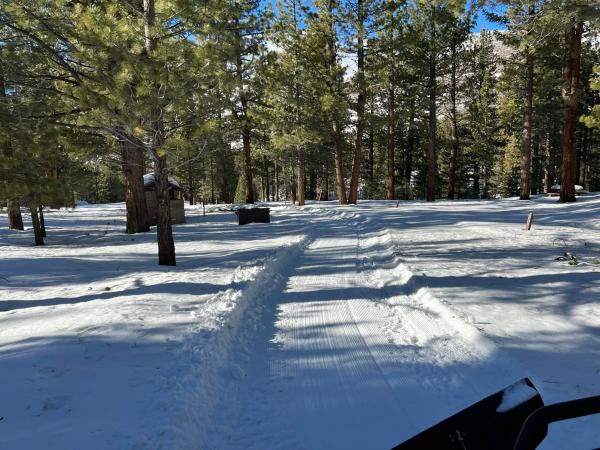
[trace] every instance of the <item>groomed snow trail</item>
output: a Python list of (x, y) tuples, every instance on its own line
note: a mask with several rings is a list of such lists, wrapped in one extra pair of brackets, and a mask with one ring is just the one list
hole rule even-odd
[(269, 291), (262, 300), (259, 314), (252, 314), (245, 318), (244, 346), (239, 346), (234, 361), (242, 361), (220, 400), (213, 426), (200, 448), (289, 448), (324, 449), (347, 448), (366, 449), (389, 448), (448, 415), (513, 382), (525, 374), (497, 351), (494, 345), (472, 326), (457, 317), (424, 287), (415, 286), (410, 272), (400, 261), (389, 233), (356, 213), (319, 211), (329, 217), (310, 239), (310, 243), (297, 257), (293, 266), (272, 274), (282, 288)]

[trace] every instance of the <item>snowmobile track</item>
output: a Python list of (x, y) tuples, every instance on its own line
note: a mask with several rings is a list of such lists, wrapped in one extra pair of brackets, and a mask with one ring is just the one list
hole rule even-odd
[(329, 214), (329, 223), (311, 237), (289, 264), (275, 270), (278, 283), (243, 322), (247, 330), (236, 351), (235, 361), (241, 361), (219, 405), (213, 428), (206, 442), (208, 448), (223, 447), (223, 436), (228, 436), (225, 448), (389, 448), (432, 424), (432, 417), (441, 419), (454, 411), (446, 405), (461, 403), (465, 406), (511, 382), (518, 372), (480, 332), (457, 317), (425, 288), (418, 285), (409, 269), (398, 260), (397, 251), (388, 232), (374, 227), (357, 213)]

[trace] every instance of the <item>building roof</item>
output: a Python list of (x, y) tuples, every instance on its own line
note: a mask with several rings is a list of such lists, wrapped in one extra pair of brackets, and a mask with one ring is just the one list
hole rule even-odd
[[(155, 179), (154, 174), (150, 173), (152, 174), (147, 174), (143, 176), (144, 182), (144, 190), (154, 190), (155, 186)], [(169, 189), (172, 190), (181, 191), (183, 190), (179, 184), (174, 178), (169, 176), (168, 178), (169, 184)]]

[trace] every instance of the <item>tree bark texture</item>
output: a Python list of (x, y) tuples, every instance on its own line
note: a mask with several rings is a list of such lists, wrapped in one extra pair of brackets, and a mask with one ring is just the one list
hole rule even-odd
[[(7, 202), (8, 225), (9, 229), (24, 230), (23, 221), (20, 209), (20, 205), (14, 201), (9, 199)], [(6, 98), (6, 88), (3, 75), (0, 70), (0, 98)], [(12, 156), (12, 150), (8, 144), (3, 150), (7, 157)], [(0, 46), (0, 53), (2, 49)], [(2, 67), (0, 64), (0, 68)]]
[(251, 130), (247, 120), (244, 116), (242, 127), (243, 154), (244, 156), (244, 169), (245, 191), (245, 203), (249, 204), (254, 203), (254, 193), (252, 169), (250, 134), (251, 134)]
[(143, 174), (144, 176), (144, 151), (142, 145), (133, 136), (125, 136), (119, 132), (119, 145), (121, 153), (122, 167), (125, 178), (126, 199), (126, 232), (131, 234), (147, 232), (151, 229), (148, 224), (146, 199), (144, 189)]
[[(167, 158), (161, 151), (165, 143), (165, 134), (162, 113), (158, 108), (152, 112), (153, 122), (153, 133), (150, 151), (154, 159), (154, 172), (157, 206), (157, 237), (159, 265), (176, 266), (176, 261), (175, 249), (172, 231), (169, 197)], [(145, 25), (144, 29), (147, 57), (152, 58), (157, 46), (157, 38), (151, 35), (151, 30), (155, 23), (155, 0), (144, 0), (144, 11)], [(155, 92), (160, 92), (160, 87), (155, 85)]]
[(395, 187), (395, 137), (396, 133), (395, 94), (395, 90), (393, 86), (389, 88), (388, 111), (387, 140), (387, 178), (386, 182), (387, 194), (387, 200), (393, 200), (396, 198)]
[(559, 202), (575, 202), (576, 152), (576, 131), (578, 119), (578, 108), (581, 58), (581, 43), (583, 28), (583, 22), (571, 24), (565, 33), (566, 54), (563, 69), (563, 83), (561, 92), (564, 105), (564, 120), (562, 142), (561, 186)]
[(34, 241), (36, 246), (44, 245), (44, 238), (40, 221), (38, 214), (38, 206), (33, 204), (32, 203), (29, 207), (31, 214), (32, 226), (34, 233)]
[(342, 149), (342, 139), (340, 127), (339, 123), (336, 122), (334, 125), (334, 136), (335, 158), (336, 185), (338, 197), (338, 201), (340, 205), (344, 205), (348, 203), (347, 202), (343, 172)]
[[(337, 112), (334, 108), (332, 116), (334, 139), (334, 152), (336, 179), (336, 186), (339, 204), (343, 205), (347, 204), (343, 165), (343, 153), (342, 130), (340, 122), (337, 117)], [(331, 19), (329, 26), (329, 34), (327, 42), (327, 50), (329, 58), (329, 67), (328, 84), (330, 95), (334, 98), (338, 97), (339, 77), (336, 71), (337, 59), (335, 22)], [(328, 12), (333, 17), (334, 2), (330, 0), (326, 3)]]
[(458, 157), (460, 148), (457, 119), (457, 104), (456, 100), (457, 94), (457, 80), (456, 76), (457, 68), (456, 44), (454, 42), (451, 47), (451, 74), (450, 97), (451, 102), (450, 106), (451, 132), (451, 138), (452, 150), (449, 167), (449, 177), (447, 197), (448, 200), (453, 200), (456, 196), (456, 185)]
[(47, 237), (46, 229), (45, 224), (45, 219), (44, 215), (43, 206), (39, 206), (38, 209), (38, 213), (40, 226), (42, 237)]
[(365, 72), (364, 29), (364, 7), (363, 0), (357, 0), (358, 25), (357, 40), (357, 70), (358, 88), (357, 111), (357, 117), (356, 136), (349, 192), (348, 203), (352, 204), (356, 204), (358, 199), (358, 190), (360, 178), (360, 174), (363, 157), (363, 139), (365, 123), (365, 107), (367, 94), (366, 89)]
[(534, 80), (534, 57), (528, 49), (526, 56), (525, 94), (523, 124), (521, 148), (520, 175), (520, 200), (529, 200), (531, 191), (531, 163), (532, 123), (533, 84)]
[(306, 190), (305, 181), (305, 165), (303, 152), (299, 150), (300, 157), (298, 163), (298, 206), (305, 206), (305, 194)]
[(436, 193), (437, 153), (436, 144), (437, 122), (437, 107), (436, 103), (437, 99), (437, 55), (435, 39), (435, 29), (436, 25), (435, 20), (435, 12), (436, 8), (433, 4), (431, 7), (431, 35), (429, 45), (430, 46), (429, 53), (429, 139), (427, 157), (427, 187), (426, 198), (429, 203), (435, 201)]
[(7, 204), (8, 224), (8, 229), (24, 230), (23, 220), (21, 213), (20, 206), (16, 203), (14, 201), (8, 200)]
[(415, 144), (415, 129), (414, 125), (415, 119), (415, 103), (414, 98), (411, 103), (409, 114), (409, 121), (408, 125), (407, 138), (404, 157), (404, 179), (409, 186), (412, 178), (413, 156)]
[(163, 265), (176, 266), (176, 259), (174, 241), (172, 231), (170, 204), (170, 197), (168, 179), (168, 173), (166, 156), (162, 156), (156, 155), (154, 171), (157, 203), (158, 212), (157, 217), (157, 236), (159, 255), (159, 265)]

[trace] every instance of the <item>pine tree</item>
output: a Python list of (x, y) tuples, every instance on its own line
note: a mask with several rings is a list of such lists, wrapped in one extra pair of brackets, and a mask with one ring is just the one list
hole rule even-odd
[(427, 87), (428, 91), (428, 136), (427, 159), (427, 178), (426, 200), (432, 202), (436, 197), (438, 171), (437, 164), (438, 152), (437, 133), (439, 85), (438, 80), (440, 68), (440, 60), (447, 52), (450, 33), (456, 24), (455, 17), (465, 13), (466, 2), (459, 0), (446, 1), (442, 0), (429, 1), (417, 0), (412, 10), (412, 14), (414, 26), (420, 31), (426, 44), (423, 55), (428, 67)]

